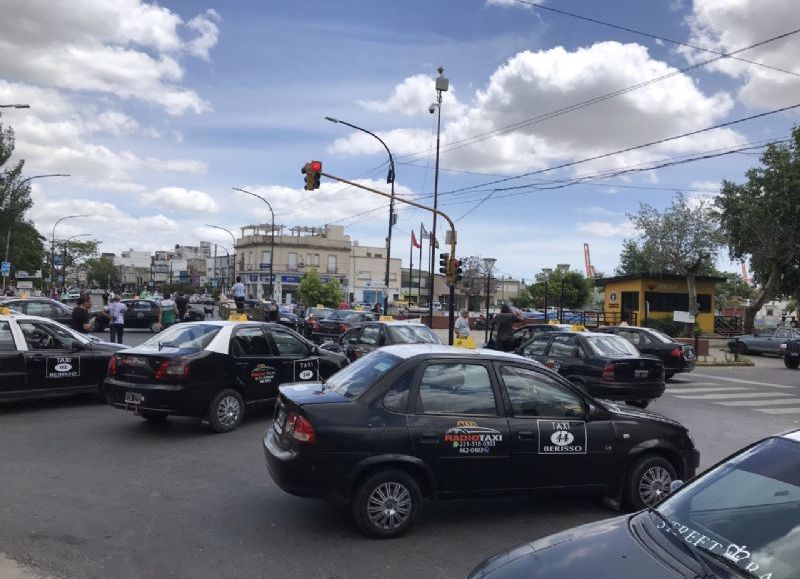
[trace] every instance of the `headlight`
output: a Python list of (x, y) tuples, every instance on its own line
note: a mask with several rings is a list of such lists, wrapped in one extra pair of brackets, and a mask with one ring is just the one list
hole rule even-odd
[(291, 320), (287, 319), (289, 318), (282, 317), (280, 319), (281, 322), (287, 322), (287, 323), (291, 321)]
[(787, 348), (787, 344), (785, 343), (781, 343), (779, 347), (781, 350), (785, 350)]

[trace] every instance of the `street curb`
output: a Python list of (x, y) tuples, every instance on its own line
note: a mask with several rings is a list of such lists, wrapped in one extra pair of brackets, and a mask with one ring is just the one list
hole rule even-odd
[(708, 361), (702, 361), (698, 360), (694, 363), (696, 367), (748, 367), (756, 366), (752, 360), (746, 359), (748, 360), (742, 360), (736, 361), (730, 360), (720, 361), (716, 360)]
[(46, 575), (36, 570), (26, 567), (0, 552), (0, 576), (4, 579), (57, 579), (51, 575)]

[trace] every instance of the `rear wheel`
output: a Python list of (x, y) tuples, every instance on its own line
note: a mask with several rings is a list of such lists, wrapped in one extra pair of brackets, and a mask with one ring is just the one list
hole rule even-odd
[(214, 430), (218, 433), (230, 432), (240, 425), (244, 416), (244, 401), (242, 395), (234, 389), (225, 389), (218, 393), (211, 402), (209, 406), (208, 417), (209, 422)]
[(633, 464), (628, 472), (623, 495), (626, 507), (632, 510), (640, 510), (654, 505), (667, 495), (670, 491), (670, 485), (676, 478), (675, 470), (671, 463), (662, 457), (654, 455), (648, 455), (642, 457)]
[(152, 333), (157, 333), (161, 331), (161, 326), (158, 322), (154, 322), (150, 324), (149, 328)]
[(675, 373), (673, 372), (665, 372), (665, 381), (669, 381), (674, 377)]
[(645, 408), (649, 405), (650, 401), (651, 400), (629, 400), (625, 403), (631, 406), (644, 409)]
[(784, 357), (784, 363), (786, 367), (786, 368), (793, 369), (797, 369), (800, 365), (800, 360), (793, 358)]
[(360, 484), (354, 495), (351, 506), (353, 518), (361, 531), (372, 538), (393, 538), (405, 533), (417, 520), (421, 511), (422, 497), (419, 485), (413, 477), (401, 470), (384, 470), (371, 475)]
[(748, 353), (748, 350), (745, 344), (738, 341), (735, 345), (735, 352), (740, 355), (744, 355)]

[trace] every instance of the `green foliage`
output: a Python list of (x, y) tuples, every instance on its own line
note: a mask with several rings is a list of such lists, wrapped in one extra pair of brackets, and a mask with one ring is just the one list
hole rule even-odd
[(339, 303), (343, 300), (344, 295), (339, 282), (337, 278), (331, 277), (323, 286), (323, 300), (322, 302), (325, 306), (333, 308), (337, 307)]
[(328, 282), (323, 284), (320, 276), (317, 270), (312, 268), (303, 276), (298, 287), (298, 294), (301, 300), (308, 306), (314, 306), (318, 304), (322, 304), (327, 307), (337, 307), (343, 298), (343, 293), (337, 278), (330, 278)]
[(730, 308), (741, 305), (746, 300), (755, 299), (757, 292), (745, 282), (740, 274), (726, 272), (717, 274), (726, 278), (726, 281), (717, 286), (716, 299), (717, 307), (721, 310), (725, 308)]
[(46, 273), (46, 267), (43, 268), (45, 257), (44, 239), (35, 228), (32, 223), (27, 221), (15, 224), (11, 232), (8, 257), (13, 266), (14, 271), (22, 270), (32, 272), (42, 269)]
[(117, 272), (114, 266), (113, 259), (107, 256), (103, 256), (99, 258), (90, 258), (86, 260), (85, 264), (87, 268), (87, 281), (90, 286), (96, 286), (105, 288), (118, 286), (119, 281)]
[[(545, 303), (545, 293), (547, 293), (547, 307), (561, 307), (561, 285), (562, 275), (560, 271), (555, 269), (548, 275), (543, 273), (536, 275), (536, 282), (528, 287), (528, 294), (534, 307), (541, 309)], [(570, 309), (581, 308), (589, 302), (592, 289), (593, 281), (576, 271), (571, 271), (564, 274), (564, 300), (563, 307)]]
[(623, 248), (620, 254), (619, 264), (615, 270), (615, 275), (621, 276), (626, 275), (634, 275), (644, 273), (654, 273), (655, 261), (652, 256), (647, 255), (648, 248), (633, 239), (625, 239), (623, 242)]
[[(489, 292), (494, 295), (499, 285), (499, 281), (494, 270), (488, 271), (483, 258), (479, 256), (469, 256), (462, 259), (463, 280), (458, 284), (457, 292), (464, 296), (470, 310), (480, 310), (485, 303), (487, 288), (487, 280), (490, 283)], [(490, 281), (488, 274), (492, 276)]]

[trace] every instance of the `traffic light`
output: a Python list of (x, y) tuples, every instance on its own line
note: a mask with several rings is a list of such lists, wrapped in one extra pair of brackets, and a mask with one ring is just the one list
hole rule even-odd
[(462, 260), (458, 259), (454, 259), (454, 261), (451, 274), (452, 274), (452, 283), (457, 283), (462, 281), (463, 277)]
[(306, 163), (300, 172), (305, 175), (305, 184), (304, 189), (309, 191), (320, 188), (320, 175), (322, 171), (322, 163), (318, 161), (311, 161), (310, 163)]
[(449, 277), (449, 253), (440, 253), (440, 259), (439, 263), (440, 265), (439, 272), (444, 275)]

